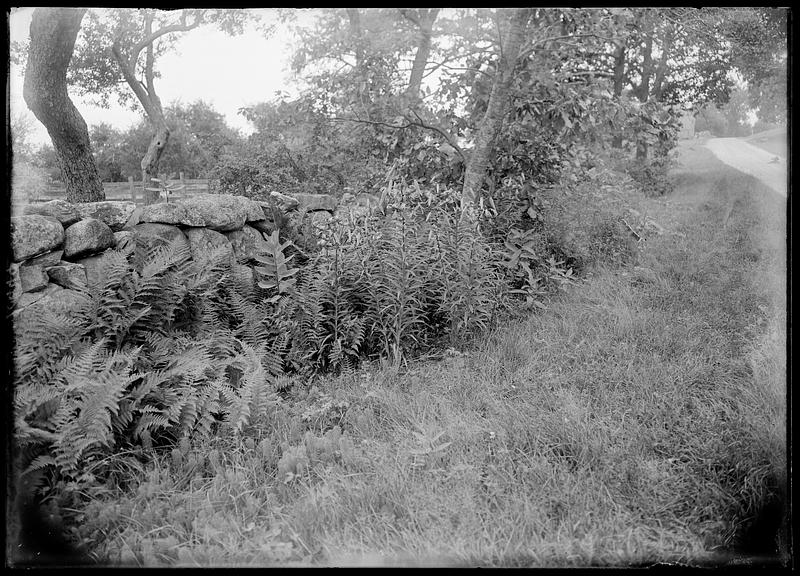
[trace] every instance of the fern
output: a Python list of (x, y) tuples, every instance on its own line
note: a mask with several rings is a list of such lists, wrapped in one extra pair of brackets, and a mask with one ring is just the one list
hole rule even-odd
[(271, 298), (273, 302), (279, 295), (288, 293), (297, 281), (294, 277), (299, 268), (289, 268), (290, 261), (294, 258), (294, 253), (288, 257), (283, 253), (291, 244), (290, 240), (280, 244), (278, 231), (276, 230), (267, 238), (265, 251), (257, 255), (256, 260), (263, 266), (258, 266), (253, 269), (262, 276), (258, 281), (258, 286), (265, 289), (274, 290), (277, 294)]

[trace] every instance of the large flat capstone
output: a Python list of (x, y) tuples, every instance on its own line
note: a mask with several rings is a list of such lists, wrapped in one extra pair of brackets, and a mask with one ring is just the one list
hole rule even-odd
[(136, 208), (136, 204), (129, 201), (99, 201), (97, 202), (79, 203), (74, 205), (82, 218), (93, 218), (102, 221), (113, 231), (120, 231), (126, 224)]
[(170, 203), (163, 202), (149, 205), (143, 207), (139, 216), (139, 221), (147, 223), (160, 223), (176, 225), (195, 226), (205, 226), (205, 219), (199, 214), (189, 211), (185, 203), (170, 202)]
[(27, 215), (36, 215), (49, 216), (57, 219), (61, 223), (63, 227), (68, 227), (81, 219), (81, 215), (73, 204), (62, 199), (56, 199), (47, 202), (27, 204), (24, 208), (23, 213)]
[(240, 229), (250, 219), (264, 220), (263, 211), (257, 203), (245, 197), (225, 194), (199, 194), (185, 200), (181, 200), (175, 203), (185, 207), (187, 215), (192, 221), (197, 222), (196, 226), (204, 226), (220, 232), (227, 232)]

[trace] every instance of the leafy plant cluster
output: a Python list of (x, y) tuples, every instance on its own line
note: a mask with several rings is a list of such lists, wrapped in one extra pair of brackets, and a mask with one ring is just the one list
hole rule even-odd
[[(297, 273), (295, 285), (276, 301), (281, 332), (289, 335), (287, 362), (292, 369), (335, 370), (357, 363), (360, 358), (385, 358), (399, 363), (405, 355), (426, 350), (447, 338), (455, 342), (479, 333), (488, 327), (502, 304), (502, 272), (489, 244), (477, 228), (459, 219), (457, 212), (427, 202), (419, 202), (422, 189), (397, 186), (385, 192), (384, 213), (370, 217), (340, 216), (331, 219), (319, 233), (319, 249)], [(282, 275), (294, 274), (293, 269), (286, 268)], [(277, 281), (261, 280), (274, 287)]]
[(219, 253), (192, 260), (187, 246), (171, 244), (138, 251), (129, 256), (110, 251), (104, 261), (104, 279), (87, 290), (83, 304), (68, 315), (43, 309), (30, 308), (16, 320), (16, 373), (14, 393), (15, 430), (21, 464), (30, 473), (53, 465), (69, 477), (77, 477), (83, 463), (98, 457), (105, 451), (139, 443), (147, 447), (169, 443), (197, 434), (206, 435), (221, 426), (239, 432), (254, 414), (261, 413), (274, 399), (275, 382), (282, 372), (277, 342), (264, 339), (256, 324), (259, 316), (237, 291), (237, 283), (225, 270)]

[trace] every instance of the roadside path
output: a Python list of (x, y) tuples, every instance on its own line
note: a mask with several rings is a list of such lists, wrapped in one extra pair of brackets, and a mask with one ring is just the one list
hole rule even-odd
[(704, 145), (711, 150), (718, 159), (739, 171), (753, 176), (782, 196), (787, 198), (787, 168), (786, 159), (779, 157), (779, 162), (773, 162), (776, 155), (736, 138), (712, 138)]

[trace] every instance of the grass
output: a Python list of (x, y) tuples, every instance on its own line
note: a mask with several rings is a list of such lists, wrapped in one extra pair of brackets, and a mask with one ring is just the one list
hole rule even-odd
[[(751, 178), (738, 177), (699, 146), (685, 155), (673, 197), (648, 200), (647, 214), (666, 230), (646, 241), (637, 268), (594, 268), (584, 281), (555, 297), (543, 313), (502, 327), (462, 353), (453, 351), (440, 361), (413, 364), (404, 372), (371, 366), (300, 389), (239, 439), (221, 437), (141, 464), (134, 454), (118, 456), (112, 464), (136, 480), (126, 487), (102, 486), (85, 495), (92, 503), (71, 511), (74, 535), (96, 561), (123, 565), (232, 566), (354, 565), (551, 567), (648, 565), (656, 563), (725, 564), (742, 557), (786, 560), (785, 537), (776, 549), (786, 489), (785, 354), (785, 220), (782, 204)], [(338, 425), (342, 439), (323, 435)]]

